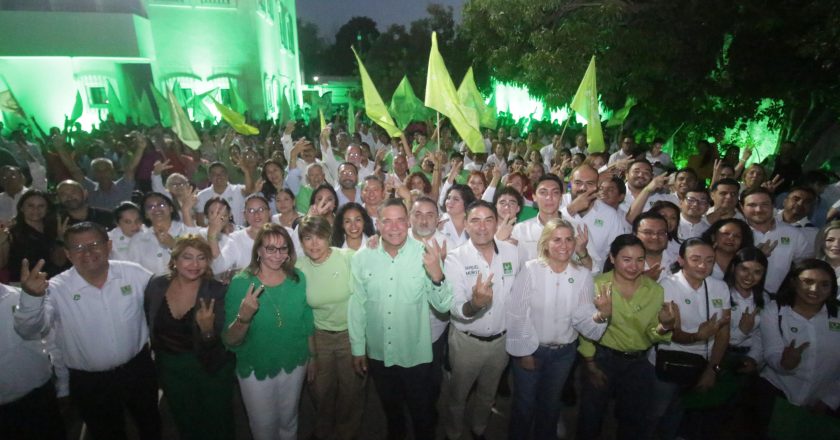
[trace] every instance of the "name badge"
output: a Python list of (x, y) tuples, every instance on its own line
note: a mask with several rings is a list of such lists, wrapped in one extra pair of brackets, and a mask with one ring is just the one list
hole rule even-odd
[(503, 270), (505, 275), (512, 275), (512, 263), (508, 262), (504, 262), (503, 265)]

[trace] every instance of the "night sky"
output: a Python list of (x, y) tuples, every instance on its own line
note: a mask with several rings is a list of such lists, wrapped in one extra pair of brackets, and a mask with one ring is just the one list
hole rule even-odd
[(389, 25), (396, 23), (406, 25), (415, 20), (426, 16), (426, 6), (430, 3), (435, 3), (452, 6), (457, 21), (460, 17), (460, 12), (465, 0), (312, 0), (297, 0), (297, 14), (300, 19), (318, 24), (321, 36), (330, 41), (341, 26), (354, 16), (368, 16), (375, 21), (380, 32), (385, 31)]

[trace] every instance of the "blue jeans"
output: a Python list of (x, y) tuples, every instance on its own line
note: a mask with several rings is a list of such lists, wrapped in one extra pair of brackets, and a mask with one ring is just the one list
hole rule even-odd
[(557, 422), (562, 409), (561, 396), (563, 387), (576, 356), (577, 340), (571, 344), (558, 348), (539, 347), (534, 353), (536, 367), (533, 371), (522, 368), (518, 359), (511, 362), (514, 382), (514, 398), (509, 431), (509, 440), (526, 440), (533, 425), (534, 440), (556, 439)]
[(652, 402), (647, 424), (648, 430), (646, 438), (652, 438), (657, 437), (662, 440), (671, 440), (676, 438), (682, 421), (684, 410), (680, 401), (680, 396), (683, 389), (680, 385), (673, 383), (663, 381), (657, 378), (654, 382), (652, 393)]
[(601, 438), (603, 422), (611, 396), (615, 396), (615, 412), (618, 423), (615, 437), (620, 440), (645, 439), (647, 415), (651, 402), (651, 390), (656, 379), (654, 366), (649, 363), (646, 356), (642, 355), (636, 358), (628, 358), (597, 345), (594, 362), (607, 378), (606, 386), (596, 389), (586, 371), (583, 375), (577, 432), (577, 438), (586, 439)]

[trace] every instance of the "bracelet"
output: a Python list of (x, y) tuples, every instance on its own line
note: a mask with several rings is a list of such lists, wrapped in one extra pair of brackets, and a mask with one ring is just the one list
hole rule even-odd
[(211, 331), (212, 332), (202, 333), (202, 339), (206, 340), (210, 340), (214, 338), (215, 334)]
[(240, 323), (241, 324), (247, 325), (251, 323), (253, 318), (246, 321), (247, 320), (242, 319), (241, 315), (237, 313), (236, 317), (236, 321)]
[(587, 251), (583, 256), (576, 254), (576, 255), (580, 261), (581, 260), (591, 257), (590, 256)]
[(218, 235), (214, 234), (208, 234), (207, 237), (208, 241), (218, 241)]
[(597, 323), (604, 323), (608, 321), (608, 318), (606, 318), (602, 315), (600, 311), (597, 311), (595, 315), (593, 316), (593, 320)]

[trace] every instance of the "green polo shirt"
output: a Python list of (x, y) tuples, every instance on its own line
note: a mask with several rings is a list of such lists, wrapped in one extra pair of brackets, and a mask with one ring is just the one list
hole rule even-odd
[(305, 214), (309, 211), (311, 197), (314, 191), (308, 184), (301, 184), (298, 193), (295, 198), (295, 207), (298, 212)]
[(355, 357), (364, 355), (384, 362), (386, 366), (409, 367), (432, 361), (432, 345), (429, 315), (429, 304), (441, 313), (447, 313), (452, 303), (452, 289), (445, 280), (440, 286), (435, 286), (425, 272), (422, 257), (425, 249), (421, 243), (409, 237), (393, 259), (381, 246), (374, 249), (365, 247), (356, 252), (351, 261), (352, 287), (348, 312), (348, 326), (352, 353)]
[[(296, 271), (299, 277), (297, 282), (288, 277), (278, 286), (266, 287), (258, 300), (260, 305), (241, 344), (227, 347), (236, 354), (236, 369), (239, 377), (247, 377), (253, 372), (257, 379), (276, 376), (282, 370), (287, 373), (305, 364), (309, 357), (308, 338), (314, 331), (312, 310), (306, 302), (306, 278), (300, 271)], [(242, 271), (232, 278), (225, 298), (226, 330), (235, 319), (251, 282), (256, 286), (263, 284), (256, 276), (246, 271)]]
[[(645, 276), (641, 276), (641, 283), (638, 289), (629, 300), (617, 292), (612, 293), (612, 314), (606, 330), (598, 343), (615, 350), (627, 352), (648, 350), (654, 343), (669, 341), (672, 334), (659, 335), (656, 331), (658, 324), (658, 314), (663, 304), (664, 298), (664, 290), (659, 284)], [(583, 357), (592, 357), (595, 353), (594, 342), (580, 335), (578, 350)], [(594, 277), (596, 294), (604, 283), (613, 281), (614, 271)]]
[(307, 281), (306, 292), (307, 303), (313, 309), (315, 329), (331, 331), (342, 331), (347, 330), (347, 308), (351, 290), (351, 284), (350, 263), (355, 250), (332, 247), (330, 256), (323, 262), (317, 265), (305, 255), (298, 259), (296, 266), (304, 274)]

